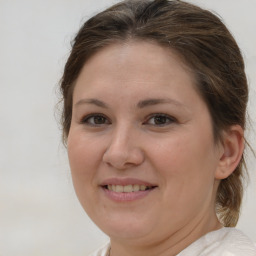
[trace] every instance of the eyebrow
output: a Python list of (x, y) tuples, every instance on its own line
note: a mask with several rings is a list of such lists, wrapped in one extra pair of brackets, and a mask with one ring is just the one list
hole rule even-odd
[(181, 103), (175, 100), (168, 98), (163, 98), (157, 99), (151, 98), (153, 99), (148, 99), (138, 102), (137, 106), (139, 107), (137, 108), (142, 108), (155, 105), (160, 104), (168, 103), (171, 104), (175, 105), (179, 107), (183, 107), (185, 106)]
[(87, 104), (91, 104), (104, 108), (108, 108), (108, 105), (105, 103), (99, 100), (95, 99), (82, 99), (78, 101), (75, 105), (76, 107), (80, 105)]
[[(175, 105), (179, 107), (186, 107), (183, 104), (173, 99), (167, 98), (152, 98), (144, 100), (138, 102), (137, 107), (141, 109), (142, 108), (143, 108), (155, 105), (168, 103), (171, 104)], [(108, 104), (107, 104), (102, 101), (97, 99), (92, 98), (90, 99), (82, 99), (75, 103), (75, 107), (85, 104), (90, 104), (98, 106), (104, 108), (109, 108)]]

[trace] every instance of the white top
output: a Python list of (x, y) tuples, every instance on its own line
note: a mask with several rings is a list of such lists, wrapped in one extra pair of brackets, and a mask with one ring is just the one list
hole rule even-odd
[[(256, 247), (250, 239), (244, 234), (240, 231), (234, 228), (222, 228), (222, 229), (215, 231), (209, 233), (200, 238), (196, 241), (186, 248), (176, 256), (256, 256)], [(103, 247), (89, 256), (107, 256), (110, 249), (110, 244), (108, 244)]]

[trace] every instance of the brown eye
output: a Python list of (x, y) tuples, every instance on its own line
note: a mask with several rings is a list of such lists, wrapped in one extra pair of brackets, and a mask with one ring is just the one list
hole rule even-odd
[(91, 118), (93, 123), (96, 124), (104, 124), (106, 122), (106, 118), (102, 116), (96, 116)]
[(87, 124), (93, 126), (98, 126), (108, 124), (110, 123), (106, 117), (102, 115), (91, 115), (86, 117), (82, 120), (83, 125), (84, 124)]
[(152, 116), (148, 119), (147, 123), (151, 125), (159, 126), (163, 126), (168, 125), (175, 122), (175, 118), (173, 118), (167, 115), (163, 114), (156, 114)]
[(166, 124), (167, 120), (168, 121), (166, 116), (155, 116), (154, 119), (154, 123), (158, 125), (165, 124)]

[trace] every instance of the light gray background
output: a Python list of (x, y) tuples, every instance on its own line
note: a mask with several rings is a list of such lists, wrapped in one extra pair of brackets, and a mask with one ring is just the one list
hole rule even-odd
[[(65, 149), (61, 143), (61, 135), (54, 116), (54, 109), (58, 100), (56, 89), (66, 59), (70, 48), (70, 42), (83, 21), (92, 15), (115, 2), (110, 0), (40, 0), (0, 0), (0, 142), (0, 256), (40, 256), (45, 255), (56, 256), (61, 255), (84, 256), (108, 239), (91, 222), (81, 208), (74, 194)], [(255, 120), (256, 72), (256, 35), (255, 31), (256, 23), (256, 0), (190, 0), (220, 14), (236, 38), (245, 57), (247, 74), (249, 79), (251, 100), (249, 104), (249, 110), (253, 124), (248, 130), (256, 130)], [(246, 194), (241, 218), (238, 227), (256, 242), (256, 190), (255, 171), (256, 161), (250, 154), (248, 166), (251, 176), (251, 180)], [(249, 132), (249, 138), (251, 144), (255, 149), (255, 132)]]

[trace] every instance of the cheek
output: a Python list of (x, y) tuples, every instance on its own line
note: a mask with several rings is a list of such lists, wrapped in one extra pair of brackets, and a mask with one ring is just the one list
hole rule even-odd
[(73, 173), (82, 174), (87, 172), (91, 169), (92, 171), (91, 166), (95, 165), (98, 162), (100, 153), (100, 149), (93, 139), (87, 138), (82, 132), (78, 131), (76, 131), (72, 132), (72, 129), (68, 137), (68, 155), (72, 174)]
[(214, 168), (209, 163), (207, 159), (211, 154), (208, 147), (201, 147), (201, 144), (191, 140), (191, 139), (184, 137), (179, 140), (175, 140), (168, 144), (162, 145), (162, 150), (158, 153), (159, 157), (156, 164), (158, 167), (158, 171), (162, 178), (163, 195), (162, 200), (163, 211), (168, 213), (167, 215), (171, 213), (173, 219), (175, 219), (177, 225), (183, 225), (184, 221), (188, 223), (191, 219), (191, 216), (197, 216), (198, 212), (212, 204), (214, 184)]
[(163, 142), (154, 148), (152, 152), (152, 159), (154, 159), (154, 165), (158, 172), (164, 179), (162, 179), (163, 185), (166, 188), (167, 194), (177, 197), (177, 195), (188, 199), (198, 194), (204, 193), (206, 196), (211, 189), (214, 183), (214, 175), (217, 163), (214, 152), (214, 145), (211, 140), (211, 136), (202, 133), (200, 134), (193, 133), (193, 136), (184, 134), (181, 136), (175, 136)]
[(90, 190), (95, 183), (94, 178), (96, 174), (97, 166), (100, 162), (100, 156), (99, 149), (94, 142), (94, 141), (87, 138), (78, 132), (73, 132), (71, 131), (68, 138), (68, 154), (72, 177), (73, 182), (77, 195), (87, 195)]
[(158, 163), (163, 166), (164, 171), (171, 170), (170, 174), (177, 175), (183, 174), (190, 175), (201, 174), (208, 171), (212, 171), (212, 168), (215, 163), (216, 157), (215, 148), (210, 128), (205, 130), (201, 129), (196, 129), (186, 133), (175, 134), (169, 138), (166, 139), (160, 144), (156, 147), (154, 147), (154, 151), (151, 155), (157, 155)]
[(100, 157), (100, 149), (99, 145), (95, 141), (95, 140), (84, 135), (84, 133), (79, 131), (71, 131), (68, 138), (68, 154), (73, 184), (76, 194), (82, 206), (86, 212), (90, 215), (91, 212), (94, 212), (94, 206), (97, 201), (96, 195), (97, 189), (97, 183), (95, 178), (97, 174), (98, 166), (101, 162)]

